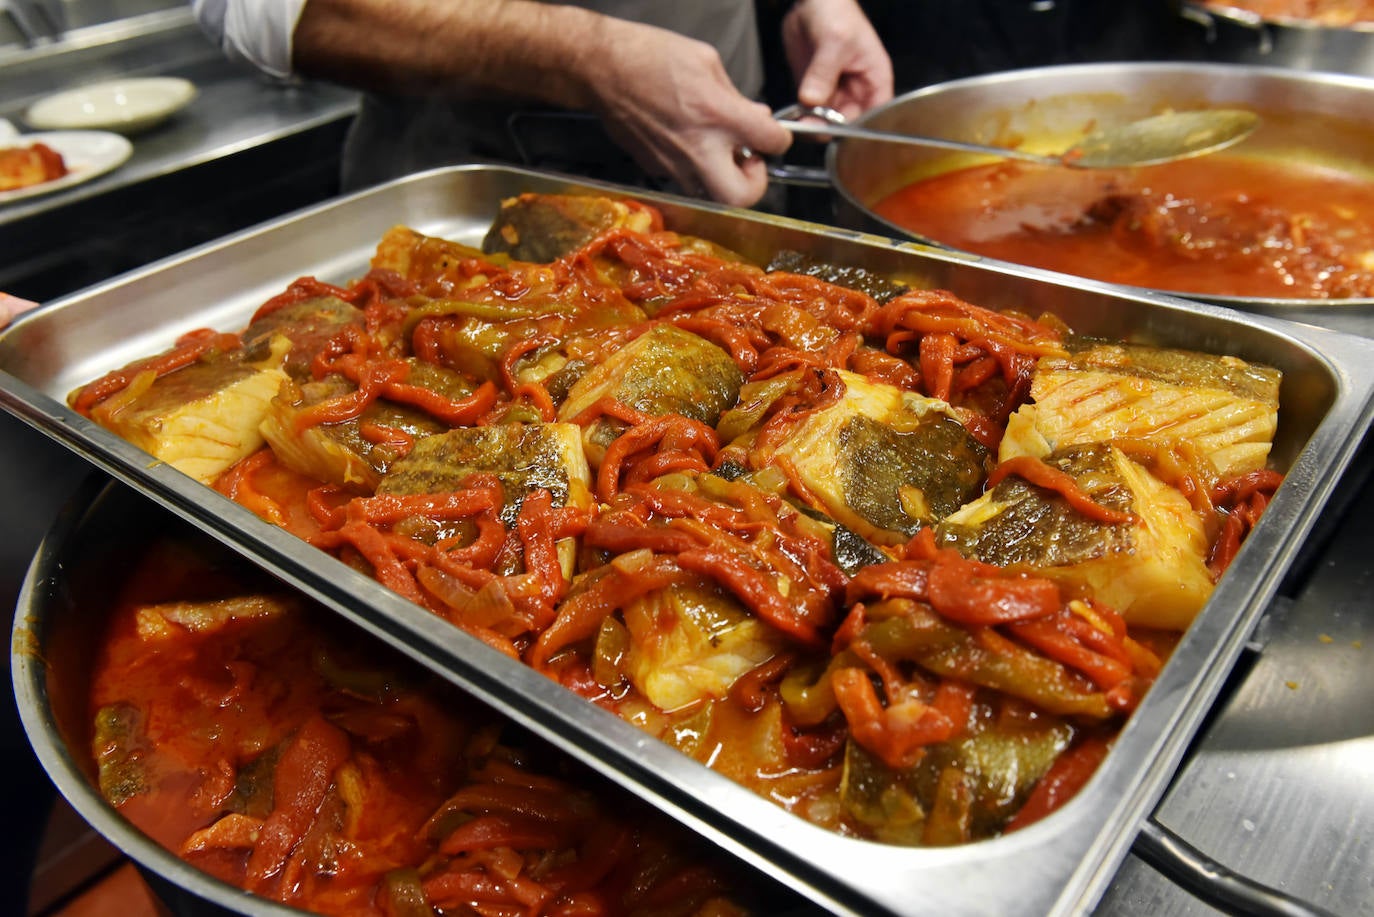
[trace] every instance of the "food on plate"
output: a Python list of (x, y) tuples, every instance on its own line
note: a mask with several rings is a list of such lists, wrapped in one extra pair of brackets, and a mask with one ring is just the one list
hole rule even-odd
[(153, 541), (118, 590), (93, 669), (90, 692), (93, 755), (102, 796), (158, 843), (207, 873), (260, 896), (328, 915), (543, 914), (743, 915), (752, 900), (779, 906), (791, 896), (756, 876), (749, 876), (693, 836), (398, 654), (393, 654), (278, 585), (228, 562), (206, 543), (166, 537)]
[(17, 190), (55, 180), (67, 175), (69, 171), (61, 154), (50, 146), (40, 141), (30, 144), (0, 148), (0, 192)]
[[(1277, 421), (1279, 372), (1230, 356), (1080, 337), (1055, 316), (989, 310), (950, 294), (788, 255), (796, 270), (759, 267), (710, 241), (667, 230), (658, 211), (636, 202), (526, 195), (507, 201), (487, 241), (493, 253), (397, 226), (381, 239), (368, 274), (343, 287), (303, 277), (259, 307), (240, 339), (205, 331), (71, 394), (73, 407), (97, 419), (130, 412), (164, 416), (179, 396), (188, 412), (217, 415), (199, 377), (223, 381), (247, 366), (279, 375), (275, 397), (242, 406), (266, 442), (242, 458), (191, 439), (183, 449), (145, 437), (145, 448), (467, 632), (807, 820), (842, 834), (900, 844), (963, 844), (1017, 829), (1056, 810), (1089, 778), (1282, 481), (1266, 464)], [(555, 256), (536, 263), (512, 255), (515, 244)]]
[(1074, 170), (1009, 161), (955, 169), (913, 182), (873, 205), (876, 214), (922, 237), (977, 254), (1106, 281), (1178, 292), (1238, 297), (1340, 299), (1374, 297), (1374, 224), (1365, 217), (1374, 209), (1374, 182), (1367, 177), (1309, 164), (1225, 152), (1130, 170)]
[(1204, 0), (1203, 6), (1224, 13), (1238, 12), (1252, 15), (1261, 19), (1280, 22), (1293, 21), (1322, 26), (1339, 27), (1374, 24), (1374, 3), (1369, 0)]

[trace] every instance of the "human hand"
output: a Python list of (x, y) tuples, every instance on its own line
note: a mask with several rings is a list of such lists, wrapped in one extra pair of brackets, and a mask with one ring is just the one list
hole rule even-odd
[(22, 299), (0, 292), (0, 328), (7, 326), (11, 320), (24, 312), (36, 307), (38, 303)]
[(805, 106), (834, 108), (850, 119), (890, 99), (893, 93), (893, 73), (890, 57), (856, 0), (799, 0), (782, 20), (782, 35), (785, 53), (798, 86), (798, 101)]
[(689, 193), (704, 193), (715, 200), (736, 206), (751, 206), (767, 191), (767, 166), (760, 158), (741, 154), (744, 149), (767, 155), (780, 155), (791, 143), (791, 134), (773, 119), (769, 107), (745, 98), (732, 83), (716, 50), (707, 44), (659, 28), (608, 18), (601, 38), (608, 53), (595, 56), (594, 71), (588, 78), (597, 101), (595, 106), (613, 139), (651, 174), (670, 178)]

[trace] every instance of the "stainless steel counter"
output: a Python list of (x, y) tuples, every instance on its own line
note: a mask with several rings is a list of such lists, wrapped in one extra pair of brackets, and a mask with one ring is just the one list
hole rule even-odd
[(23, 128), (22, 113), (37, 98), (65, 87), (118, 76), (172, 75), (189, 79), (199, 88), (197, 99), (167, 122), (131, 138), (135, 150), (129, 160), (109, 174), (52, 194), (26, 198), (0, 207), (0, 289), (29, 299), (46, 300), (183, 249), (327, 197), (337, 190), (339, 156), (346, 128), (357, 106), (357, 93), (329, 84), (272, 82), (227, 62), (200, 32), (185, 7), (140, 16), (140, 25), (114, 24), (64, 43), (18, 52), (0, 53), (0, 116)]
[[(1258, 653), (1219, 707), (1158, 808), (1155, 818), (1229, 868), (1338, 915), (1374, 915), (1374, 677), (1374, 527), (1374, 486), (1368, 476), (1374, 445), (1368, 442), (1348, 483), (1352, 500), (1320, 551), (1314, 550), (1307, 578), (1296, 585), (1290, 600), (1276, 603), (1257, 632)], [(1132, 857), (1125, 862), (1097, 911), (1103, 915), (1191, 917), (1218, 913)]]
[[(107, 175), (53, 194), (29, 198), (0, 207), (0, 232), (33, 217), (159, 178), (269, 145), (328, 124), (347, 121), (357, 108), (357, 93), (323, 83), (276, 83), (229, 64), (189, 23), (167, 35), (168, 41), (144, 47), (138, 60), (119, 66), (121, 74), (181, 76), (198, 86), (198, 98), (164, 124), (132, 137), (135, 152), (125, 164)], [(54, 78), (49, 91), (90, 81), (103, 68), (94, 65)], [(7, 107), (0, 101), (0, 115), (22, 127), (22, 112), (38, 93), (13, 97)], [(182, 49), (170, 66), (158, 58), (170, 44)], [(154, 59), (139, 67), (143, 54)]]

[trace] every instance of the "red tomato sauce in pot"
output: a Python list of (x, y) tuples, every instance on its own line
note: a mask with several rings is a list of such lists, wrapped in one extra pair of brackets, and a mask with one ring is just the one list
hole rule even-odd
[(1345, 298), (1374, 296), (1374, 183), (1337, 171), (1226, 154), (1218, 154), (1133, 170), (1078, 170), (1005, 162), (951, 171), (908, 185), (876, 204), (876, 214), (923, 237), (975, 254), (1111, 282), (1184, 293), (1263, 298)]

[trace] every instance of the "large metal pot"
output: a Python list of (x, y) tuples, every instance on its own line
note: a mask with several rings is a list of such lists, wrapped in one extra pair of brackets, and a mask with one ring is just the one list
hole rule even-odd
[[(1263, 125), (1238, 148), (1248, 154), (1321, 164), (1374, 179), (1374, 79), (1239, 65), (1183, 63), (1107, 63), (1047, 67), (1003, 72), (934, 85), (901, 96), (867, 113), (858, 123), (868, 127), (1002, 145), (1018, 145), (1038, 153), (1062, 150), (1093, 127), (1117, 124), (1169, 110), (1216, 106), (1248, 108), (1262, 115)], [(912, 181), (977, 161), (964, 154), (897, 144), (839, 141), (827, 151), (826, 172), (836, 192), (836, 217), (842, 225), (937, 244), (875, 215), (871, 206)], [(1263, 299), (1199, 295), (1194, 298), (1374, 336), (1374, 299)]]
[(1297, 19), (1266, 18), (1241, 9), (1214, 6), (1193, 0), (1183, 0), (1178, 6), (1179, 17), (1196, 28), (1202, 56), (1210, 60), (1374, 76), (1374, 24), (1335, 26)]
[(242, 913), (290, 917), (301, 912), (251, 895), (199, 871), (143, 834), (106, 802), (97, 786), (95, 761), (91, 749), (92, 721), (88, 705), (92, 665), (118, 585), (155, 536), (173, 536), (185, 542), (207, 537), (136, 496), (133, 491), (109, 484), (109, 478), (93, 474), (73, 497), (40, 546), (21, 591), (12, 636), (11, 666), (15, 698), (27, 736), (43, 768), (72, 807), (97, 831), (133, 860), (168, 910), (179, 917), (206, 917)]

